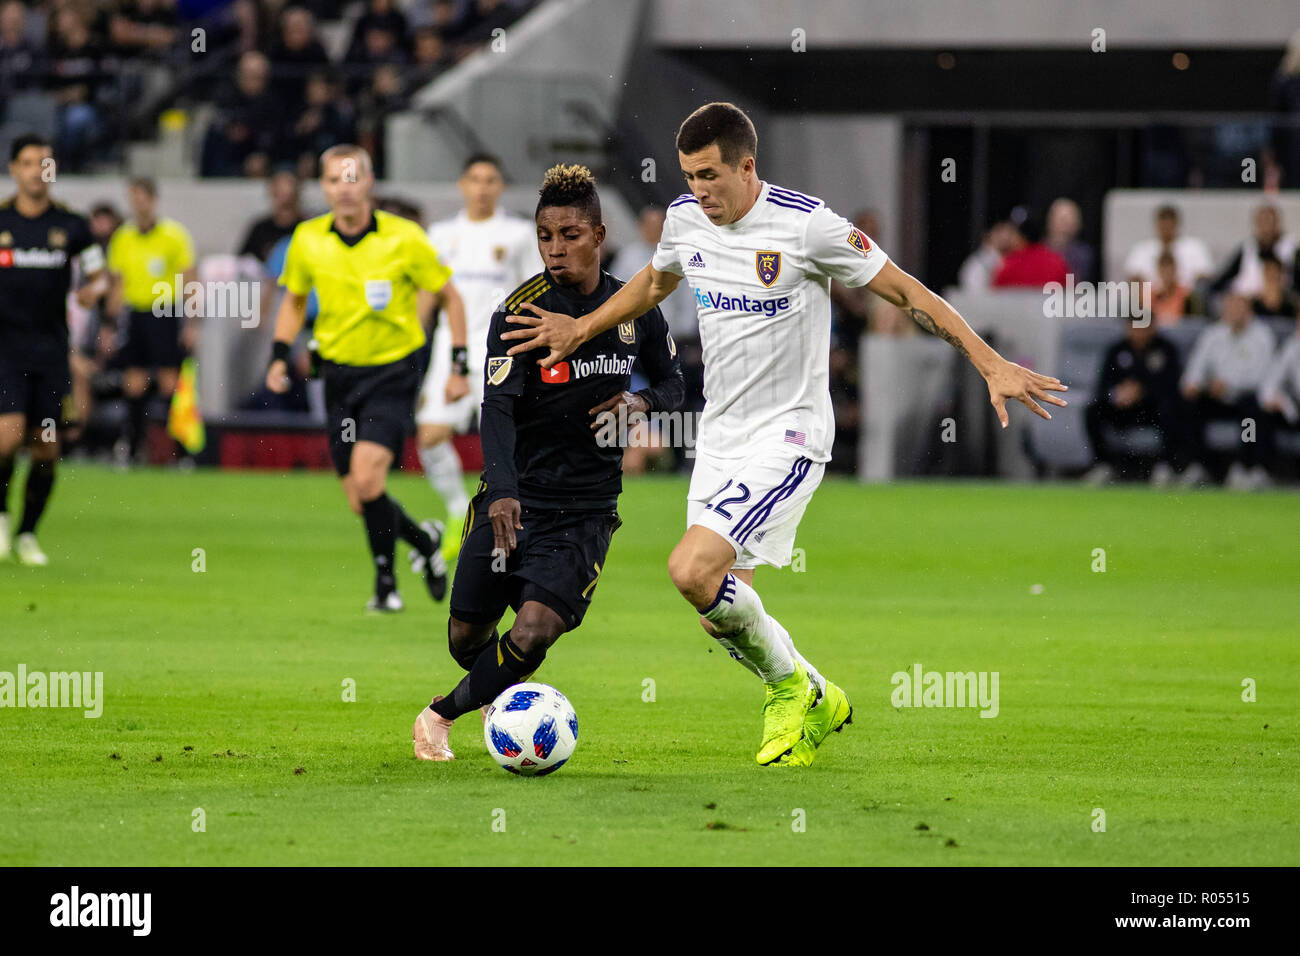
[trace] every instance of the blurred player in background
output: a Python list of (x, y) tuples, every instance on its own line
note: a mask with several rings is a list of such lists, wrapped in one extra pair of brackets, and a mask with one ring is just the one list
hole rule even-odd
[[(124, 307), (127, 311), (120, 339), (120, 360), (124, 367), (123, 390), (130, 410), (125, 455), (119, 454), (119, 461), (137, 462), (148, 425), (147, 391), (152, 378), (164, 415), (177, 385), (181, 363), (197, 340), (198, 319), (184, 316), (184, 287), (196, 277), (194, 243), (188, 230), (176, 220), (157, 217), (157, 186), (150, 178), (135, 178), (127, 186), (131, 218), (114, 232), (108, 246), (108, 267), (114, 282), (109, 294), (109, 315), (120, 316)], [(170, 287), (170, 299), (155, 289), (160, 285)], [(165, 299), (170, 307), (154, 308)]]
[[(55, 169), (51, 145), (42, 137), (28, 134), (17, 137), (11, 145), (9, 172), (17, 187), (15, 194), (0, 204), (0, 559), (15, 555), (22, 564), (48, 564), (34, 533), (47, 504), (55, 479), (64, 402), (70, 390), (69, 347), (66, 306), (75, 260), (84, 276), (96, 281), (104, 270), (103, 252), (94, 242), (87, 220), (49, 198)], [(7, 504), (16, 455), (25, 446), (30, 449), (30, 466), (24, 491), (22, 517), (16, 528), (11, 528)]]
[[(497, 207), (506, 186), (499, 159), (489, 154), (474, 154), (466, 162), (458, 182), (465, 206), (455, 217), (431, 224), (428, 235), (440, 258), (451, 267), (465, 304), (468, 348), (458, 351), (452, 348), (451, 330), (441, 322), (434, 334), (431, 360), (419, 398), (416, 416), (421, 463), (432, 487), (444, 500), (448, 515), (443, 554), (449, 562), (457, 556), (467, 503), (461, 461), (450, 440), (452, 434), (467, 432), (482, 402), (487, 331), (493, 312), (508, 292), (541, 269), (534, 224), (506, 213)], [(445, 398), (447, 381), (452, 374), (466, 375), (471, 386), (469, 393), (449, 403)]]
[[(423, 574), (433, 600), (442, 600), (446, 592), (446, 566), (439, 550), (443, 528), (433, 521), (418, 526), (386, 491), (387, 472), (402, 452), (420, 382), (418, 353), (427, 340), (416, 309), (416, 288), (436, 293), (447, 314), (452, 348), (465, 349), (464, 307), (450, 274), (417, 224), (375, 208), (371, 192), (375, 179), (369, 153), (355, 145), (337, 145), (322, 153), (320, 184), (331, 212), (301, 223), (292, 234), (280, 283), (287, 289), (277, 317), (273, 355), (267, 374), (267, 388), (279, 394), (289, 389), (288, 362), (293, 342), (303, 328), (309, 292), (316, 289), (320, 307), (313, 329), (325, 391), (331, 455), (351, 509), (363, 519), (375, 568), (374, 593), (366, 608), (384, 613), (403, 610), (393, 565), (397, 536), (413, 545), (412, 570)], [(470, 392), (463, 376), (452, 375), (445, 386), (444, 399), (450, 403)]]
[(755, 168), (757, 136), (749, 117), (731, 103), (711, 103), (684, 120), (677, 137), (679, 160), (691, 192), (672, 202), (659, 246), (650, 263), (602, 306), (576, 319), (524, 303), (526, 314), (506, 320), (526, 327), (502, 336), (522, 340), (510, 353), (549, 348), (540, 365), (549, 369), (584, 342), (656, 305), (686, 277), (698, 304), (705, 365), (705, 404), (687, 506), (688, 529), (669, 558), (669, 574), (681, 594), (698, 610), (703, 628), (767, 686), (758, 764), (808, 765), (822, 741), (852, 718), (848, 697), (800, 655), (785, 628), (767, 613), (752, 581), (758, 564), (782, 567), (790, 562), (797, 526), (830, 458), (834, 422), (828, 383), (831, 279), (853, 287), (865, 285), (968, 357), (987, 380), (990, 398), (1005, 428), (1007, 398), (1016, 398), (1045, 418), (1051, 418), (1034, 399), (1064, 405), (1047, 391), (1065, 389), (1058, 381), (1003, 360), (946, 302), (896, 266), (866, 235), (815, 198), (759, 180)]
[[(453, 760), (448, 737), (454, 719), (492, 702), (505, 688), (529, 678), (561, 635), (580, 626), (605, 563), (611, 537), (621, 522), (616, 510), (621, 487), (622, 448), (599, 437), (603, 413), (664, 411), (678, 408), (685, 393), (677, 351), (664, 317), (655, 305), (581, 347), (572, 360), (549, 371), (538, 368), (535, 356), (508, 357), (500, 334), (509, 329), (505, 318), (532, 300), (581, 315), (609, 299), (623, 283), (600, 268), (600, 252), (606, 233), (594, 180), (586, 166), (555, 166), (545, 176), (536, 211), (536, 242), (547, 267), (511, 293), (492, 316), (487, 340), (486, 393), (482, 406), (483, 478), (472, 504), (452, 592), (448, 636), (451, 655), (468, 673), (446, 697), (438, 696), (416, 717), (413, 733), (416, 758), (437, 761)], [(631, 394), (631, 367), (639, 356), (650, 386)], [(508, 606), (517, 612), (510, 629), (500, 637), (496, 627)]]

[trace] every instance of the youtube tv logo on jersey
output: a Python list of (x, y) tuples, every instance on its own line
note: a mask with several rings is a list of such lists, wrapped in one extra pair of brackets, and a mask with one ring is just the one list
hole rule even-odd
[(569, 382), (570, 378), (570, 366), (568, 361), (558, 363), (550, 369), (539, 367), (542, 382), (548, 384), (561, 384)]

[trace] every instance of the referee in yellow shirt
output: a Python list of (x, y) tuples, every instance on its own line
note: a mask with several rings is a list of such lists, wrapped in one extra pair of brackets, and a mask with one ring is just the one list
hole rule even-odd
[[(133, 218), (114, 231), (107, 248), (107, 264), (113, 280), (109, 296), (109, 315), (120, 316), (124, 306), (127, 311), (119, 353), (124, 366), (123, 389), (129, 407), (128, 437), (130, 460), (135, 462), (146, 430), (146, 393), (153, 374), (158, 398), (167, 406), (175, 390), (184, 356), (194, 343), (198, 327), (192, 322), (182, 323), (185, 284), (194, 278), (195, 256), (193, 240), (185, 227), (175, 220), (157, 217), (157, 190), (154, 181), (137, 177), (128, 184), (128, 198)], [(157, 288), (166, 285), (170, 291), (170, 300), (158, 293)]]
[(445, 311), (451, 333), (453, 374), (445, 388), (448, 403), (467, 394), (465, 309), (446, 268), (418, 224), (375, 209), (370, 193), (374, 179), (370, 154), (356, 145), (337, 145), (322, 153), (320, 184), (331, 212), (300, 223), (293, 232), (280, 282), (287, 289), (277, 317), (272, 359), (267, 374), (267, 388), (280, 394), (288, 389), (287, 364), (292, 344), (304, 324), (308, 293), (315, 287), (320, 307), (313, 329), (325, 391), (331, 456), (352, 510), (363, 518), (375, 567), (375, 591), (366, 608), (380, 612), (402, 611), (394, 570), (395, 538), (400, 537), (413, 545), (412, 569), (423, 573), (432, 598), (441, 601), (447, 590), (446, 565), (440, 551), (443, 526), (433, 521), (418, 526), (386, 492), (386, 474), (414, 428), (413, 411), (423, 374), (416, 354), (426, 340), (416, 309), (416, 288), (432, 292)]

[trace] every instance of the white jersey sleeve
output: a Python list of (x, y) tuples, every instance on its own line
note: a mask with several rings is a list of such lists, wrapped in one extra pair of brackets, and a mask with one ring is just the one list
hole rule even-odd
[(678, 213), (684, 203), (693, 202), (693, 198), (689, 194), (680, 197), (672, 203), (667, 211), (660, 239), (651, 260), (652, 267), (659, 272), (668, 272), (680, 277), (686, 274), (679, 255)]
[(889, 260), (887, 255), (850, 222), (823, 205), (818, 207), (809, 215), (805, 239), (805, 254), (810, 270), (842, 282), (851, 287), (859, 287), (871, 281)]

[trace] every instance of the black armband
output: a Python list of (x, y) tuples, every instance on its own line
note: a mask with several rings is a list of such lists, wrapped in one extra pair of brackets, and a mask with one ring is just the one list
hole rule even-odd
[(451, 349), (451, 372), (455, 375), (466, 376), (468, 373), (467, 346), (453, 346)]
[(273, 342), (272, 353), (272, 362), (279, 361), (283, 361), (288, 365), (290, 360), (292, 345), (293, 344), (277, 340)]

